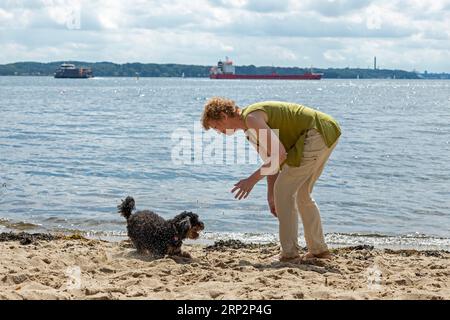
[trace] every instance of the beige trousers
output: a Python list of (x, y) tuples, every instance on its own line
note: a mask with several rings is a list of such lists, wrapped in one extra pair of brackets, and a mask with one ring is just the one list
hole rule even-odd
[(327, 251), (328, 249), (324, 239), (319, 209), (311, 195), (315, 183), (321, 174), (328, 159), (338, 142), (337, 140), (329, 149), (326, 145), (320, 133), (316, 129), (312, 129), (307, 132), (302, 160), (299, 167), (292, 167), (285, 164), (279, 174), (274, 186), (274, 193), (275, 207), (279, 222), (279, 234), (283, 258), (295, 257), (299, 255), (298, 234), (298, 215), (300, 214), (303, 223), (305, 239), (309, 252), (317, 254)]

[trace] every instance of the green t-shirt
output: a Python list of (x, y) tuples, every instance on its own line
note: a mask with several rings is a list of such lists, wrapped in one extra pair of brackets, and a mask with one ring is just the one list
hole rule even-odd
[(337, 140), (341, 134), (341, 130), (337, 121), (327, 114), (299, 104), (276, 101), (265, 101), (252, 104), (242, 110), (242, 115), (245, 122), (249, 113), (259, 110), (264, 111), (268, 117), (268, 126), (272, 129), (278, 129), (278, 137), (287, 152), (287, 158), (285, 162), (290, 166), (299, 167), (301, 162), (306, 134), (309, 129), (315, 129), (319, 131), (328, 147), (331, 147)]

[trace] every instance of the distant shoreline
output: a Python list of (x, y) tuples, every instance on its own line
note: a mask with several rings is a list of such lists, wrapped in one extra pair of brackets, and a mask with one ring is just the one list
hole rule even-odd
[[(63, 61), (74, 64), (78, 67), (87, 67), (92, 68), (95, 77), (170, 77), (201, 78), (209, 78), (210, 66), (176, 64), (132, 63), (118, 64), (110, 62), (94, 62), (72, 61)], [(383, 69), (347, 68), (313, 68), (313, 72), (323, 73), (323, 79), (450, 79), (450, 73), (420, 73), (413, 71)], [(19, 62), (0, 65), (0, 76), (53, 76), (54, 72), (61, 65), (62, 61), (44, 63), (36, 62)], [(240, 74), (259, 75), (276, 73), (282, 75), (302, 74), (311, 70), (311, 68), (301, 67), (283, 67), (261, 66), (247, 65), (249, 66), (236, 66), (236, 73)]]
[[(247, 79), (240, 79), (237, 81), (273, 81), (277, 82), (279, 81), (283, 82), (300, 81), (312, 81), (335, 80), (419, 80), (417, 81), (426, 80), (428, 81), (433, 80), (450, 80), (450, 76), (449, 78), (399, 78), (401, 79), (393, 78), (323, 78), (320, 80), (269, 80), (259, 79), (255, 80)], [(209, 79), (209, 77), (197, 77), (165, 76), (140, 76), (140, 78), (151, 78), (182, 79)], [(49, 78), (53, 78), (53, 75), (30, 75), (24, 74), (22, 75), (0, 75), (0, 77), (6, 78), (7, 77), (18, 77), (16, 78), (25, 77), (32, 77)], [(90, 79), (101, 78), (136, 78), (136, 76), (96, 76)], [(232, 82), (237, 80), (220, 80), (212, 79), (210, 80), (219, 81)], [(56, 79), (59, 80), (84, 80), (82, 79), (72, 79), (69, 78), (65, 79)]]

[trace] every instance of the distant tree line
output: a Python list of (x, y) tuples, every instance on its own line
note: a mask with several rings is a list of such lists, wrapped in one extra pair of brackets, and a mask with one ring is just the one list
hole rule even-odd
[[(149, 64), (135, 63), (117, 64), (109, 62), (97, 62), (93, 63), (76, 61), (64, 61), (67, 63), (75, 64), (76, 67), (88, 67), (92, 68), (94, 76), (103, 77), (135, 77), (138, 75), (142, 77), (180, 77), (184, 73), (185, 77), (204, 77), (208, 76), (210, 68), (205, 66), (186, 65), (174, 64)], [(63, 62), (38, 63), (36, 62), (19, 62), (10, 64), (0, 65), (0, 75), (18, 75), (53, 76), (54, 72)]]
[(418, 79), (419, 77), (417, 73), (400, 70), (376, 69), (344, 68), (329, 68), (325, 69), (317, 68), (312, 69), (310, 68), (286, 67), (258, 67), (251, 65), (249, 66), (240, 66), (236, 67), (236, 73), (247, 74), (254, 74), (258, 75), (275, 73), (283, 75), (301, 74), (310, 71), (319, 73), (323, 73), (323, 78), (353, 79), (357, 78), (364, 79), (374, 79), (378, 78), (383, 79), (391, 78), (400, 79)]
[[(102, 77), (182, 77), (209, 77), (210, 66), (189, 65), (175, 64), (152, 64), (132, 63), (118, 64), (107, 62), (97, 62), (93, 63), (77, 61), (66, 61), (64, 62), (74, 64), (78, 67), (91, 67), (95, 76)], [(450, 79), (450, 74), (443, 73), (437, 74), (428, 73), (424, 74), (400, 70), (376, 69), (344, 68), (330, 68), (324, 69), (314, 68), (313, 72), (323, 73), (323, 78), (329, 78), (352, 79), (358, 78), (363, 79), (414, 79), (427, 78)], [(19, 62), (8, 64), (0, 65), (0, 76), (11, 76), (15, 75), (22, 76), (28, 75), (37, 76), (52, 76), (62, 62), (39, 63), (37, 62)], [(276, 73), (282, 75), (297, 74), (312, 71), (308, 68), (288, 67), (271, 67), (265, 66), (257, 67), (253, 65), (247, 66), (236, 66), (236, 74), (251, 74), (255, 75)]]

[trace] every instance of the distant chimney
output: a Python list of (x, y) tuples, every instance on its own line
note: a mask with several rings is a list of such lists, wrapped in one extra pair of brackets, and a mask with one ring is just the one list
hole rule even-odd
[(376, 56), (374, 56), (374, 70), (378, 69), (377, 68), (376, 63)]

